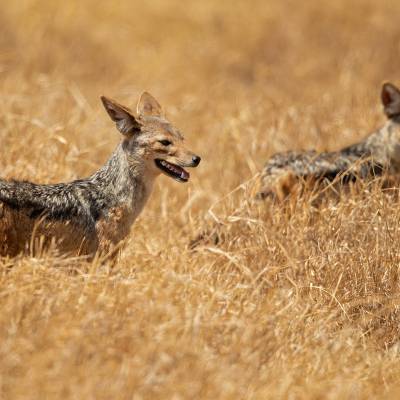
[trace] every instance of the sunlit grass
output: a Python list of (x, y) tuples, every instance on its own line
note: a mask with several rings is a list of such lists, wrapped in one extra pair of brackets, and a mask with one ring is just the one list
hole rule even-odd
[[(40, 259), (23, 257), (0, 263), (0, 399), (48, 398), (109, 399), (172, 398), (248, 399), (311, 398), (399, 398), (400, 340), (399, 330), (400, 204), (398, 189), (382, 192), (378, 181), (314, 206), (307, 197), (283, 206), (271, 203), (255, 204), (251, 199), (255, 177), (268, 157), (278, 151), (303, 148), (334, 149), (355, 142), (385, 122), (378, 96), (384, 79), (399, 84), (400, 38), (396, 1), (353, 1), (216, 1), (187, 2), (155, 0), (151, 2), (60, 2), (25, 0), (4, 5), (0, 11), (0, 176), (44, 182), (66, 181), (90, 174), (104, 162), (120, 138), (99, 102), (100, 95), (108, 95), (133, 108), (140, 92), (147, 89), (164, 105), (169, 119), (185, 133), (188, 146), (203, 157), (186, 186), (160, 176), (149, 204), (135, 224), (121, 259), (114, 269), (49, 254)], [(189, 244), (202, 232), (208, 233), (213, 232), (194, 247)]]

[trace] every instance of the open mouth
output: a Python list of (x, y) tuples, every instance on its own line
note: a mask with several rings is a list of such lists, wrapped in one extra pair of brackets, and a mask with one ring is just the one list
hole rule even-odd
[(156, 159), (155, 162), (158, 168), (162, 171), (167, 175), (180, 182), (186, 182), (188, 181), (190, 176), (188, 172), (181, 167), (175, 164), (170, 163), (164, 160)]

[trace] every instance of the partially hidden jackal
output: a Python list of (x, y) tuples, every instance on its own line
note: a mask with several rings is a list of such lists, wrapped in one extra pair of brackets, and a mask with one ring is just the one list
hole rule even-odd
[(180, 182), (187, 182), (190, 174), (183, 168), (198, 166), (200, 158), (185, 147), (183, 135), (163, 116), (160, 104), (149, 93), (143, 92), (138, 103), (136, 116), (129, 109), (106, 97), (101, 98), (106, 110), (121, 134), (121, 141), (105, 165), (89, 177), (68, 183), (42, 185), (23, 181), (10, 181), (0, 180), (0, 255), (14, 256), (31, 248), (33, 243), (37, 243), (48, 246), (53, 244), (64, 253), (93, 256), (97, 252), (109, 255), (129, 233), (131, 226), (143, 208), (150, 195), (155, 178), (162, 173)]
[(385, 113), (388, 119), (386, 124), (360, 142), (349, 146), (338, 151), (317, 153), (315, 150), (298, 152), (291, 151), (274, 155), (267, 161), (261, 175), (261, 186), (256, 198), (272, 197), (281, 201), (293, 193), (299, 193), (306, 182), (312, 184), (336, 180), (343, 184), (358, 179), (366, 179), (386, 173), (391, 174), (397, 174), (400, 170), (400, 90), (391, 83), (385, 83), (382, 88), (381, 98)]

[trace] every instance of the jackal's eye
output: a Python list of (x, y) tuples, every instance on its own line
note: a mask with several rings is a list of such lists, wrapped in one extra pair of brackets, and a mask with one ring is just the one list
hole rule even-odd
[(164, 146), (168, 146), (172, 144), (172, 142), (168, 140), (160, 140), (159, 143), (160, 143)]

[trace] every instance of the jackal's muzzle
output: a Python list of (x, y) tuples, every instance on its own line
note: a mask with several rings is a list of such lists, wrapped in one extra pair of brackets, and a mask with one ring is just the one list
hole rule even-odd
[[(156, 165), (163, 173), (179, 182), (186, 182), (190, 179), (190, 175), (182, 166), (160, 159), (156, 159), (155, 162)], [(185, 167), (197, 167), (199, 164), (201, 159), (198, 155), (193, 155), (191, 164), (185, 165)]]

